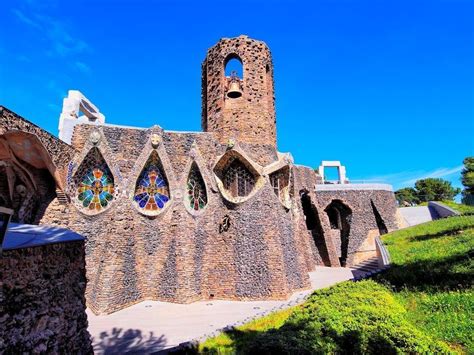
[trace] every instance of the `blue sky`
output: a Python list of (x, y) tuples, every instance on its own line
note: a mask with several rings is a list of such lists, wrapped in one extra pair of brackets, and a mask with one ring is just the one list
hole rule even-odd
[(70, 89), (80, 89), (105, 115), (108, 123), (147, 127), (157, 124), (168, 130), (200, 130), (200, 66), (207, 49), (223, 37), (233, 37), (242, 34), (265, 41), (272, 51), (274, 63), (279, 151), (291, 151), (297, 163), (317, 167), (321, 160), (340, 160), (347, 168), (347, 175), (354, 180), (382, 180), (393, 184), (395, 188), (412, 185), (420, 177), (443, 177), (460, 186), (459, 178), (463, 157), (474, 154), (474, 2), (466, 0), (393, 1), (337, 0), (321, 0), (306, 2), (282, 1), (73, 1), (28, 0), (2, 3), (2, 29), (0, 33), (0, 103), (56, 135), (62, 100)]

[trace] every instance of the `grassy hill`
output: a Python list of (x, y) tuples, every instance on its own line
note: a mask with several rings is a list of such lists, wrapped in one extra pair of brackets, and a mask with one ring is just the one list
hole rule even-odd
[(383, 239), (391, 254), (393, 265), (390, 269), (371, 280), (357, 282), (347, 281), (327, 289), (316, 291), (303, 305), (275, 313), (208, 340), (199, 346), (199, 352), (204, 353), (314, 354), (341, 353), (474, 353), (474, 344), (471, 334), (474, 324), (472, 320), (474, 313), (473, 275), (474, 237), (474, 216), (462, 216), (434, 221), (388, 234)]

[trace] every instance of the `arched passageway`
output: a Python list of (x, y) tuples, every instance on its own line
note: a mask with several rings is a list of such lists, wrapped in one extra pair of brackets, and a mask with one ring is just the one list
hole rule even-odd
[(325, 211), (329, 219), (331, 229), (339, 231), (339, 240), (335, 240), (336, 244), (340, 241), (340, 247), (338, 248), (340, 251), (339, 259), (342, 266), (346, 266), (348, 254), (349, 238), (350, 232), (350, 228), (352, 217), (352, 210), (340, 200), (334, 200), (326, 207)]

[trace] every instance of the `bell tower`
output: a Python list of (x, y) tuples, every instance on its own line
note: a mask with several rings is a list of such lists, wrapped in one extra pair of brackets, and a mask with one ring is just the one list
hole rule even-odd
[[(273, 66), (270, 50), (264, 42), (251, 39), (247, 36), (242, 35), (235, 38), (224, 38), (208, 50), (207, 55), (202, 64), (202, 129), (207, 132), (214, 132), (221, 142), (225, 143), (231, 138), (245, 143), (270, 145), (276, 149), (276, 121), (274, 99)], [(232, 59), (236, 59), (242, 64), (242, 72), (239, 76), (235, 71), (226, 76), (226, 67)]]

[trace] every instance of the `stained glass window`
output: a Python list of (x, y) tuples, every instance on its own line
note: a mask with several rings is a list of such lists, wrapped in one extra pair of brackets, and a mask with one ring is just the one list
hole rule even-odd
[(151, 212), (158, 211), (164, 208), (165, 204), (169, 201), (169, 190), (167, 181), (165, 176), (163, 173), (162, 165), (156, 152), (153, 152), (141, 173), (136, 185), (134, 200), (140, 209)]
[(205, 184), (201, 174), (196, 164), (193, 163), (188, 177), (187, 186), (187, 195), (190, 208), (197, 211), (205, 207), (207, 203), (207, 199), (206, 190)]
[(114, 179), (105, 161), (97, 148), (93, 148), (87, 155), (76, 173), (75, 183), (77, 187), (77, 198), (81, 206), (91, 211), (98, 212), (106, 208), (113, 199), (114, 191)]
[(252, 173), (247, 169), (243, 163), (236, 159), (225, 169), (223, 183), (224, 181), (224, 188), (230, 192), (233, 197), (237, 197), (238, 196), (243, 197), (249, 195), (253, 189), (255, 184), (255, 179)]

